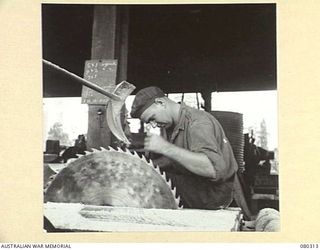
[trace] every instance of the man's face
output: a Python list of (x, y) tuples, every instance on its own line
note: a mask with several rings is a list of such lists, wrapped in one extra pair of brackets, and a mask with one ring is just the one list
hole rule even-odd
[(153, 127), (158, 127), (167, 129), (173, 126), (173, 120), (171, 116), (170, 117), (170, 112), (168, 112), (168, 108), (165, 103), (153, 103), (152, 105), (143, 112), (141, 116), (141, 120), (146, 123), (150, 123)]

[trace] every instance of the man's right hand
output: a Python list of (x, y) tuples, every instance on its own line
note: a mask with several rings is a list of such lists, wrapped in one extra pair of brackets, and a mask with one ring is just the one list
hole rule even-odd
[(147, 135), (144, 140), (144, 149), (148, 151), (160, 154), (165, 155), (166, 151), (172, 146), (172, 144), (165, 140), (162, 136), (155, 134), (154, 134), (147, 132)]

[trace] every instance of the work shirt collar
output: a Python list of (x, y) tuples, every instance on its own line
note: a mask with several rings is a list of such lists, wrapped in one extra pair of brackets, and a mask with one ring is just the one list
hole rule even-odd
[(177, 124), (174, 129), (171, 136), (170, 140), (172, 143), (178, 134), (180, 129), (181, 130), (184, 130), (185, 128), (185, 123), (186, 109), (186, 104), (182, 102), (180, 105), (179, 115), (179, 119)]

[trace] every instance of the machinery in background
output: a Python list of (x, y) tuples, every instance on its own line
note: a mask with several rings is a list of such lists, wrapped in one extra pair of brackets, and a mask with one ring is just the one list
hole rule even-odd
[(47, 140), (46, 143), (46, 150), (44, 153), (44, 163), (66, 163), (69, 159), (78, 157), (77, 154), (79, 155), (83, 155), (85, 154), (85, 150), (87, 149), (85, 136), (82, 134), (83, 135), (78, 135), (78, 137), (75, 141), (74, 146), (68, 147), (61, 145), (59, 140)]
[(251, 209), (253, 213), (257, 213), (260, 209), (268, 207), (273, 209), (279, 210), (279, 194), (278, 175), (274, 168), (276, 168), (277, 164), (274, 151), (269, 151), (255, 145), (255, 140), (252, 134), (245, 134), (244, 137), (245, 141), (244, 146), (244, 161), (245, 163), (243, 175), (244, 179), (247, 200), (250, 204)]
[(61, 150), (62, 150), (62, 146), (60, 146), (60, 141), (58, 140), (46, 140), (46, 149), (43, 156), (44, 163), (58, 162), (56, 161), (58, 160)]

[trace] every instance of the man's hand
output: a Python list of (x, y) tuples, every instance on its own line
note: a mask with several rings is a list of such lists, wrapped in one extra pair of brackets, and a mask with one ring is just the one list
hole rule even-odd
[(168, 142), (162, 137), (158, 135), (154, 134), (147, 133), (147, 136), (144, 141), (144, 148), (148, 151), (154, 152), (155, 153), (164, 154), (167, 149), (172, 145)]
[(211, 162), (207, 156), (203, 153), (199, 153), (190, 151), (186, 149), (178, 147), (168, 142), (160, 136), (155, 134), (151, 134), (147, 132), (147, 136), (144, 142), (144, 148), (148, 151), (161, 154), (179, 163), (189, 170), (195, 174), (206, 177), (211, 178), (216, 178), (216, 172)]

